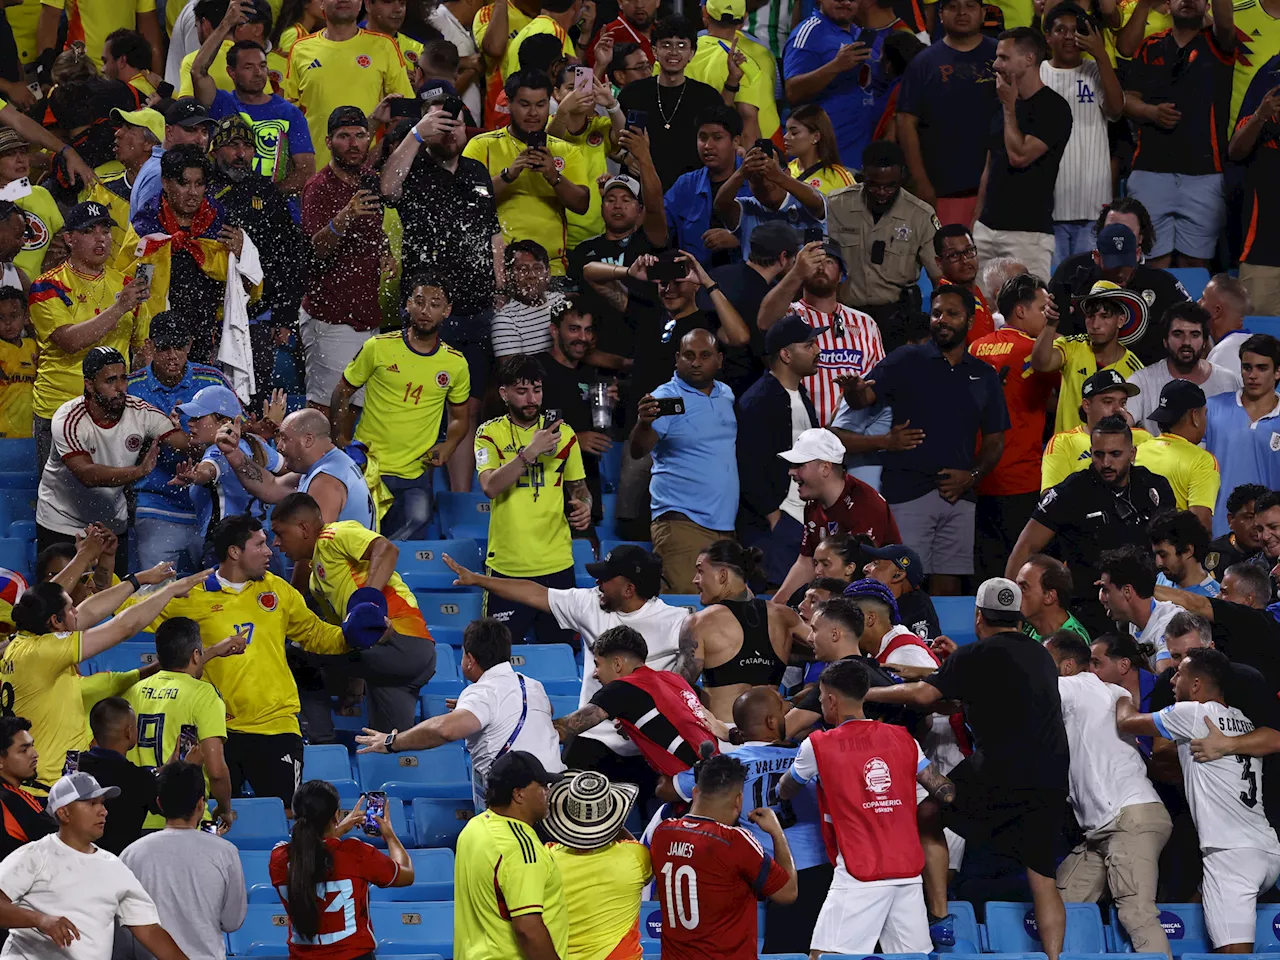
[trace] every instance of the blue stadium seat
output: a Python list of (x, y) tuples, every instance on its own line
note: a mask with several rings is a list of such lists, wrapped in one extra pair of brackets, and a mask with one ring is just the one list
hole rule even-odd
[(414, 883), (404, 887), (372, 887), (370, 897), (372, 901), (416, 902), (427, 901), (452, 901), (454, 885), (454, 855), (451, 849), (416, 849), (408, 852), (414, 868)]
[(1043, 953), (1037, 952), (1021, 952), (1017, 953), (947, 953), (949, 960), (1047, 960), (1047, 956)]
[(127, 641), (100, 653), (93, 659), (100, 670), (115, 672), (124, 672), (140, 669), (155, 661), (157, 657), (154, 644), (134, 641)]
[(1169, 272), (1182, 284), (1191, 300), (1195, 301), (1199, 299), (1210, 279), (1210, 274), (1207, 269), (1200, 267), (1192, 267), (1190, 268), (1169, 268)]
[[(1192, 903), (1158, 903), (1157, 907), (1161, 924), (1168, 938), (1173, 956), (1180, 957), (1185, 954), (1210, 952), (1211, 948), (1204, 920), (1202, 905)], [(1110, 953), (1132, 953), (1132, 946), (1113, 905), (1111, 909), (1110, 923), (1114, 941), (1111, 946)]]
[(480, 491), (470, 493), (437, 493), (437, 513), (440, 519), (442, 530), (447, 537), (454, 538), (488, 539), (488, 530), (491, 504), (488, 498)]
[(572, 713), (578, 709), (579, 701), (579, 696), (549, 696), (554, 720)]
[(941, 631), (944, 635), (953, 636), (957, 633), (971, 634), (973, 630), (975, 596), (955, 596), (953, 597), (932, 597), (933, 604), (938, 616)]
[(646, 955), (651, 953), (658, 954), (661, 949), (660, 940), (663, 920), (661, 906), (657, 901), (642, 901), (640, 907), (639, 922), (642, 950)]
[(426, 623), (434, 630), (436, 626), (456, 629), (459, 635), (471, 621), (479, 618), (482, 614), (483, 595), (479, 592), (414, 592)]
[(249, 904), (268, 904), (279, 905), (280, 899), (269, 877), (269, 868), (270, 850), (240, 850), (239, 853)]
[(443, 561), (445, 554), (469, 570), (479, 570), (481, 565), (481, 556), (477, 543), (471, 539), (449, 539), (445, 540), (425, 540), (401, 541), (396, 544), (400, 551), (397, 569), (405, 582), (412, 590), (437, 591), (449, 591), (457, 589), (454, 585), (455, 575)]
[(699, 595), (691, 595), (669, 594), (664, 593), (661, 598), (666, 603), (671, 606), (681, 606), (689, 608), (694, 611), (701, 610), (703, 606), (700, 599)]
[(1254, 334), (1266, 334), (1280, 338), (1280, 317), (1264, 316), (1246, 316), (1244, 320), (1244, 330)]
[(277, 899), (277, 904), (251, 903), (248, 908), (244, 922), (240, 928), (228, 935), (229, 952), (236, 956), (280, 957), (288, 955), (288, 916), (283, 906)]
[[(472, 796), (469, 792), (466, 797), (446, 798), (416, 797), (413, 801), (412, 808), (417, 846), (425, 848), (455, 848), (459, 834), (466, 823), (475, 813)], [(428, 897), (418, 899), (436, 899)]]
[[(986, 925), (989, 947), (994, 952), (1034, 952), (1040, 941), (1031, 903), (992, 901), (986, 905)], [(1107, 944), (1100, 914), (1095, 903), (1067, 903), (1067, 927), (1063, 950), (1078, 953), (1107, 953)]]
[(520, 673), (544, 683), (553, 680), (571, 680), (576, 686), (580, 681), (572, 648), (567, 644), (513, 644), (511, 650), (511, 662), (514, 669)]
[(39, 465), (37, 461), (36, 446), (34, 438), (2, 438), (0, 442), (0, 464), (4, 464), (9, 469), (34, 475), (38, 473)]
[(455, 649), (455, 653), (463, 644), (464, 631), (466, 624), (455, 626), (429, 625), (431, 635), (438, 645), (447, 645)]
[(11, 537), (0, 538), (0, 566), (28, 576), (28, 582), (33, 581), (29, 575), (33, 566), (28, 555), (28, 545), (27, 541)]
[[(820, 955), (820, 960), (928, 960), (929, 955), (921, 953), (890, 954), (886, 953), (872, 954), (835, 954), (825, 953)], [(805, 955), (776, 955), (782, 957), (803, 956)]]
[(1257, 918), (1254, 945), (1254, 952), (1271, 954), (1280, 953), (1280, 904), (1269, 903), (1257, 905)]
[(575, 570), (585, 574), (585, 565), (596, 561), (595, 549), (590, 540), (575, 537), (572, 541), (572, 548)]
[[(465, 685), (462, 679), (433, 679), (421, 688), (419, 700), (422, 718), (426, 719), (443, 715), (449, 711), (447, 700), (457, 698)], [(437, 649), (454, 649), (443, 644), (437, 644)]]
[(982, 934), (972, 904), (967, 901), (948, 901), (948, 910), (955, 918), (955, 944), (950, 947), (938, 947), (938, 953), (980, 953), (984, 947)]
[[(1060, 960), (1106, 960), (1113, 959), (1115, 955), (1108, 953), (1073, 953), (1063, 952), (1060, 956)], [(1130, 953), (1125, 955), (1126, 960), (1163, 960), (1168, 960), (1167, 955), (1160, 953)]]
[(421, 901), (417, 902), (370, 902), (370, 918), (377, 944), (378, 956), (410, 954), (435, 953), (447, 958), (453, 956), (453, 925), (454, 909), (452, 901)]
[[(791, 953), (787, 954), (762, 954), (759, 960), (808, 960), (808, 954), (802, 954)], [(919, 957), (926, 957), (927, 955), (920, 954)]]
[(922, 302), (927, 306), (930, 302), (933, 286), (931, 279), (926, 270), (922, 268), (918, 282), (922, 298)]
[(607, 490), (616, 490), (619, 483), (624, 444), (616, 442), (600, 457), (599, 469), (602, 483)]
[(338, 791), (340, 799), (344, 808), (350, 808), (359, 797), (360, 789), (352, 774), (349, 754), (344, 746), (336, 744), (309, 744), (304, 746), (303, 780), (321, 779), (330, 782)]
[(457, 680), (461, 677), (458, 667), (459, 656), (452, 647), (446, 644), (438, 644), (436, 650), (436, 667), (432, 680)]
[(224, 837), (242, 850), (270, 850), (277, 842), (288, 839), (289, 827), (283, 804), (278, 797), (237, 798), (232, 805), (237, 818)]
[(431, 750), (405, 751), (394, 754), (357, 754), (357, 765), (364, 791), (381, 790), (402, 800), (410, 800), (420, 797), (428, 797), (454, 799), (472, 797), (472, 788), (461, 743), (451, 743)]
[(37, 537), (37, 528), (34, 520), (15, 520), (9, 524), (9, 536), (21, 540), (28, 542), (34, 541)]

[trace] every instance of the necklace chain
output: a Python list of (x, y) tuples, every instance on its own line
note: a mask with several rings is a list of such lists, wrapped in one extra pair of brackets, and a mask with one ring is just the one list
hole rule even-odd
[(660, 115), (664, 122), (664, 129), (670, 129), (673, 122), (682, 102), (685, 93), (688, 87), (687, 79), (682, 86), (679, 96), (669, 118), (663, 109), (662, 98), (662, 88), (661, 84), (657, 85), (656, 101)]

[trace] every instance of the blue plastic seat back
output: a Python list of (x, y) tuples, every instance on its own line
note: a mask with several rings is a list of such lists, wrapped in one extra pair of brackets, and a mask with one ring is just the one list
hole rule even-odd
[(572, 647), (564, 643), (548, 644), (518, 644), (511, 645), (511, 665), (516, 671), (545, 683), (549, 681), (568, 680), (576, 684), (579, 680), (577, 665), (574, 659)]
[(983, 948), (982, 934), (972, 904), (966, 901), (949, 901), (948, 910), (955, 918), (955, 944), (950, 947), (939, 947), (937, 952), (950, 954), (957, 953), (980, 953)]
[[(1188, 953), (1210, 952), (1211, 948), (1201, 905), (1192, 903), (1158, 903), (1160, 921), (1168, 939), (1173, 957), (1178, 957)], [(1132, 945), (1113, 905), (1111, 909), (1111, 926), (1115, 940), (1111, 948), (1112, 952), (1132, 953)]]
[(370, 919), (378, 946), (378, 956), (410, 954), (436, 953), (452, 957), (453, 949), (454, 906), (452, 901), (421, 901), (417, 902), (370, 902)]
[[(1034, 952), (1041, 943), (1032, 905), (1028, 903), (993, 901), (986, 906), (986, 924), (989, 948), (995, 952)], [(1094, 903), (1067, 903), (1067, 927), (1063, 950), (1078, 953), (1106, 953), (1107, 945), (1100, 915)]]
[(240, 928), (228, 935), (230, 953), (239, 956), (255, 955), (260, 956), (288, 956), (288, 917), (284, 907), (278, 900), (275, 904), (255, 903), (249, 904), (244, 922)]
[(412, 804), (415, 834), (419, 846), (429, 848), (449, 848), (444, 852), (450, 852), (456, 845), (459, 834), (466, 823), (475, 813), (473, 798), (469, 796), (453, 798), (415, 798)]
[(236, 819), (224, 837), (242, 850), (269, 850), (278, 842), (288, 839), (289, 827), (283, 804), (279, 798), (273, 797), (237, 798), (233, 804)]

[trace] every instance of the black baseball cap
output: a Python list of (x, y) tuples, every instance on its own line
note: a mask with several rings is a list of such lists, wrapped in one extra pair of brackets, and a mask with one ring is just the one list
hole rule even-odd
[(166, 124), (179, 126), (189, 129), (204, 124), (216, 124), (205, 106), (193, 97), (183, 97), (174, 101), (164, 113)]
[(834, 238), (828, 237), (822, 241), (822, 251), (827, 255), (839, 263), (842, 271), (847, 273), (847, 268), (840, 245)]
[(1081, 393), (1083, 399), (1088, 399), (1102, 392), (1115, 389), (1120, 389), (1129, 397), (1137, 396), (1141, 391), (1139, 386), (1126, 380), (1115, 369), (1104, 369), (1098, 371), (1084, 381)]
[(1163, 427), (1171, 426), (1191, 410), (1206, 407), (1206, 397), (1201, 387), (1187, 380), (1172, 380), (1164, 385), (1161, 391), (1158, 406), (1147, 418)]
[(76, 204), (68, 211), (63, 224), (63, 230), (77, 232), (86, 230), (101, 222), (114, 227), (119, 226), (112, 217), (110, 209), (104, 204), (93, 201), (87, 201)]
[(773, 324), (765, 334), (765, 352), (769, 355), (775, 355), (782, 349), (797, 343), (807, 343), (827, 331), (831, 327), (813, 327), (797, 314), (792, 313)]
[(662, 575), (662, 561), (646, 550), (636, 545), (624, 544), (612, 549), (602, 561), (586, 564), (585, 569), (589, 575), (602, 582), (618, 577), (624, 577), (632, 582), (638, 594), (647, 599), (658, 596), (661, 591)]
[(537, 757), (527, 751), (511, 750), (493, 763), (488, 773), (487, 782), (490, 786), (511, 790), (527, 787), (532, 783), (537, 782), (547, 785), (556, 783), (564, 779), (564, 773), (549, 773), (543, 766)]
[(768, 221), (752, 229), (749, 239), (751, 249), (761, 254), (773, 257), (785, 254), (795, 257), (801, 246), (801, 234), (789, 224), (781, 221)]
[(369, 125), (368, 119), (363, 110), (356, 106), (346, 105), (334, 109), (329, 116), (327, 126), (327, 132), (330, 136), (340, 128), (356, 126), (367, 130)]
[(149, 338), (156, 348), (185, 345), (192, 339), (193, 335), (188, 323), (174, 311), (163, 311), (152, 317)]
[(91, 379), (107, 366), (118, 364), (127, 367), (126, 360), (120, 351), (114, 348), (106, 346), (97, 346), (90, 349), (82, 361), (82, 374), (85, 379)]

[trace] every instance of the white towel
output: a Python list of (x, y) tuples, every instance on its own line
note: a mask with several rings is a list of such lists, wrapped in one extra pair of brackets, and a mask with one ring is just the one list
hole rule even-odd
[(240, 258), (230, 253), (228, 265), (228, 276), (224, 298), (224, 312), (220, 345), (216, 359), (221, 362), (229, 373), (234, 390), (243, 403), (247, 404), (256, 391), (248, 312), (249, 297), (243, 281), (247, 280), (252, 287), (261, 284), (264, 275), (257, 249), (247, 232), (242, 230), (244, 239)]

